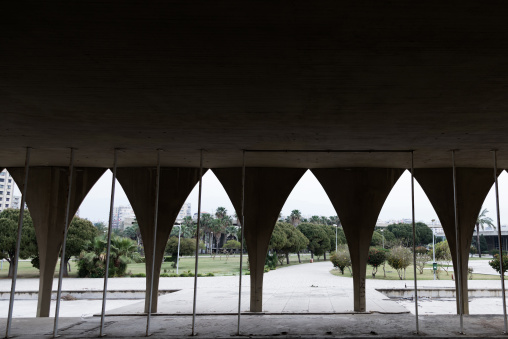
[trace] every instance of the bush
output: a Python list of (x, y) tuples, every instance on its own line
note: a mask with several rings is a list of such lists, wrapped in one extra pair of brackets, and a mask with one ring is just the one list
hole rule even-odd
[(171, 276), (167, 273), (164, 273), (160, 274), (160, 277), (169, 277)]
[(494, 257), (497, 255), (499, 255), (499, 250), (497, 249), (493, 249), (488, 252)]
[[(267, 254), (265, 261), (265, 266), (267, 266), (269, 270), (268, 271), (271, 269), (271, 270), (275, 270), (277, 265), (278, 257), (279, 256), (275, 253), (271, 255), (269, 254)], [(266, 270), (265, 268), (265, 272), (267, 272)]]
[(379, 265), (380, 267), (386, 260), (386, 254), (385, 252), (374, 247), (369, 248), (369, 254), (367, 259), (367, 263), (373, 267), (372, 273), (372, 277), (375, 278)]
[(427, 254), (428, 250), (426, 247), (422, 246), (419, 246), (415, 248), (415, 253), (418, 254)]
[[(495, 254), (493, 260), (489, 261), (489, 265), (499, 273), (500, 273), (500, 265), (499, 254)], [(503, 276), (508, 270), (508, 255), (503, 255)]]
[(407, 248), (400, 246), (393, 248), (390, 252), (387, 259), (388, 264), (397, 271), (400, 280), (405, 279), (405, 273), (406, 269), (411, 263), (412, 255), (411, 251)]
[(423, 274), (423, 271), (427, 262), (428, 262), (432, 259), (431, 258), (428, 254), (417, 253), (416, 256), (416, 264), (420, 274)]
[(206, 274), (206, 276), (211, 277), (215, 276), (214, 275), (214, 273), (210, 272)]
[(332, 263), (334, 267), (338, 268), (341, 272), (343, 275), (344, 273), (344, 269), (347, 267), (350, 271), (351, 264), (351, 260), (349, 251), (347, 247), (343, 247), (339, 249), (338, 250), (338, 251), (333, 253), (330, 258), (330, 260)]
[[(135, 274), (132, 274), (131, 277), (146, 277), (146, 274), (144, 273), (139, 273)], [(163, 276), (163, 274), (160, 275)]]

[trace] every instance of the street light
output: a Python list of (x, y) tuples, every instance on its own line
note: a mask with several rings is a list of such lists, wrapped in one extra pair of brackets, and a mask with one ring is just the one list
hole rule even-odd
[(433, 236), (433, 268), (434, 276), (434, 280), (436, 280), (436, 270), (434, 268), (436, 260), (435, 259), (435, 232), (434, 234), (435, 229), (433, 226), (432, 230)]
[(385, 244), (384, 233), (384, 229), (379, 230), (381, 231), (382, 237), (382, 245), (383, 249), (385, 248)]
[(335, 251), (336, 253), (338, 249), (337, 240), (337, 235), (338, 225), (337, 224), (333, 224), (333, 225), (336, 229), (336, 251)]

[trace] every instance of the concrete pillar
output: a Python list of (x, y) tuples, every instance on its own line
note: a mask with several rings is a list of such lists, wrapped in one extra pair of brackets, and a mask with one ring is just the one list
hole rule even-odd
[[(199, 180), (199, 168), (161, 168), (158, 217), (154, 273), (154, 291), (152, 295), (152, 314), (157, 312), (159, 278), (165, 247), (175, 221), (181, 208), (188, 196)], [(150, 262), (153, 256), (154, 245), (153, 241), (154, 233), (155, 194), (156, 184), (156, 168), (117, 168), (117, 178), (128, 198), (135, 213), (138, 222), (143, 243), (146, 261), (146, 286), (145, 311), (148, 313), (151, 275), (152, 275)]]
[(366, 312), (365, 289), (366, 268), (368, 253), (372, 236), (379, 214), (390, 191), (403, 172), (403, 169), (380, 168), (353, 168), (349, 169), (334, 168), (332, 169), (316, 169), (312, 171), (323, 187), (331, 201), (341, 221), (348, 244), (352, 263), (354, 290), (354, 311), (361, 312)]
[[(281, 210), (286, 200), (293, 188), (306, 170), (302, 169), (276, 168), (246, 168), (245, 187), (245, 227), (244, 234), (249, 257), (251, 289), (250, 312), (262, 312), (263, 279), (265, 260), (272, 232)], [(229, 196), (238, 214), (241, 215), (241, 200), (242, 168), (229, 168), (227, 169), (214, 169), (214, 173), (221, 182)]]
[[(462, 286), (463, 314), (469, 314), (468, 302), (468, 286), (467, 273), (469, 252), (476, 221), (486, 196), (494, 183), (493, 169), (465, 168), (457, 168), (456, 171), (459, 236), (459, 249), (462, 261)], [(457, 277), (457, 267), (455, 221), (453, 181), (453, 172), (451, 168), (438, 168), (436, 169), (415, 169), (415, 177), (425, 192), (436, 212), (443, 228), (450, 247), (454, 268), (454, 277)], [(455, 278), (456, 290), (458, 294), (458, 282)], [(457, 314), (460, 310), (457, 297)]]
[[(63, 242), (65, 227), (65, 220), (67, 201), (69, 169), (65, 167), (32, 167), (29, 172), (26, 201), (32, 218), (37, 238), (40, 266), (40, 276), (37, 313), (37, 317), (49, 317), (52, 287), (55, 268)], [(69, 216), (70, 222), (85, 197), (96, 182), (106, 170), (101, 168), (76, 168), (72, 184), (70, 211)], [(7, 168), (20, 188), (24, 177), (24, 168)]]

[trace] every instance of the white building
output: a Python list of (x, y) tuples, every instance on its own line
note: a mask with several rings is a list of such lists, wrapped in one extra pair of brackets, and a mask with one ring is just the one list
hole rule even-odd
[(4, 169), (0, 173), (0, 212), (7, 208), (19, 208), (20, 201), (20, 197), (13, 195), (15, 185), (14, 181), (8, 171)]
[[(135, 215), (133, 210), (131, 206), (117, 206), (116, 208), (115, 206), (113, 213), (113, 217), (112, 228), (115, 229), (124, 229), (125, 225), (124, 226), (124, 221), (127, 219), (134, 219)], [(129, 226), (131, 225), (126, 225)]]
[(184, 217), (191, 216), (191, 203), (185, 203), (182, 207), (178, 215), (177, 219), (183, 219)]

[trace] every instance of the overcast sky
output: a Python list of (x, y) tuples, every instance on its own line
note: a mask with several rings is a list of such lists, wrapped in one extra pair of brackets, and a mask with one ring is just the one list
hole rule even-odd
[[(304, 216), (317, 215), (331, 216), (337, 214), (333, 208), (331, 203), (320, 184), (310, 171), (307, 171), (292, 191), (281, 211), (282, 215), (289, 215), (293, 209), (299, 209)], [(107, 171), (90, 192), (80, 207), (80, 216), (95, 221), (108, 221), (111, 181), (111, 172)], [(378, 219), (385, 220), (411, 218), (411, 207), (410, 174), (406, 171), (396, 184), (388, 197)], [(229, 214), (233, 215), (234, 209), (223, 187), (212, 172), (208, 171), (203, 178), (202, 211), (213, 213), (218, 206), (226, 207)], [(429, 201), (418, 183), (415, 180), (415, 199), (416, 219), (429, 223), (433, 219), (439, 220)], [(501, 221), (503, 225), (508, 222), (508, 175), (504, 171), (499, 178), (501, 209)], [(496, 221), (494, 187), (493, 186), (484, 204), (489, 211), (489, 216)], [(117, 182), (116, 188), (115, 205), (128, 205), (129, 203), (121, 187)], [(192, 204), (192, 214), (197, 212), (198, 187), (197, 185), (186, 200)]]

